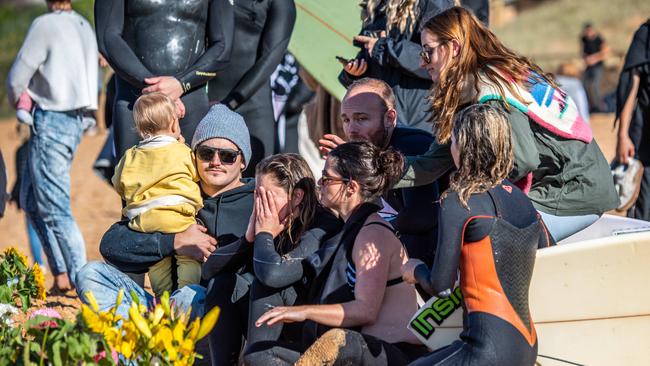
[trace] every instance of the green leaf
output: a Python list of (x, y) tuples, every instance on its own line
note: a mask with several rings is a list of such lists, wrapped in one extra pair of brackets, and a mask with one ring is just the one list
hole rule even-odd
[(52, 355), (51, 359), (50, 359), (54, 366), (63, 366), (63, 363), (61, 357), (61, 343), (59, 342), (55, 342), (52, 346)]
[(23, 361), (24, 365), (30, 365), (30, 350), (32, 342), (28, 341), (23, 350)]
[(22, 294), (19, 294), (19, 298), (20, 298), (23, 311), (27, 311), (30, 305), (30, 299), (29, 295), (24, 294), (20, 293)]
[(12, 291), (8, 286), (4, 285), (0, 285), (0, 303), (8, 303), (6, 304), (12, 303)]

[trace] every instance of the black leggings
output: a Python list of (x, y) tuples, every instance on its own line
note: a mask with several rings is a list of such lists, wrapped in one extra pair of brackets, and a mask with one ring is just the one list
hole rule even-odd
[[(134, 124), (133, 115), (133, 105), (137, 98), (141, 95), (141, 91), (120, 78), (116, 76), (116, 94), (113, 109), (113, 128), (116, 158), (118, 162), (126, 151), (126, 150), (136, 145), (140, 139)], [(180, 120), (181, 133), (185, 139), (187, 144), (190, 144), (193, 137), (194, 132), (200, 121), (207, 113), (209, 107), (207, 94), (205, 88), (199, 88), (182, 96), (180, 100), (184, 103), (186, 112), (184, 118)]]
[(323, 335), (301, 355), (301, 349), (293, 343), (265, 342), (260, 342), (252, 346), (249, 351), (244, 357), (244, 364), (253, 366), (260, 365), (292, 365), (300, 360), (305, 364), (314, 365), (329, 365), (394, 366), (406, 365), (411, 361), (428, 353), (426, 346), (403, 343), (389, 343), (372, 336), (366, 335), (352, 330), (336, 328), (330, 330)]
[(246, 331), (249, 299), (248, 295), (244, 296), (233, 303), (232, 297), (237, 279), (235, 273), (222, 273), (214, 277), (210, 282), (206, 295), (206, 312), (218, 305), (221, 310), (219, 318), (215, 326), (209, 335), (210, 357), (213, 365), (237, 365), (244, 337)]
[(247, 344), (252, 344), (263, 341), (278, 341), (283, 333), (291, 333), (283, 335), (285, 339), (300, 340), (300, 331), (302, 327), (298, 326), (298, 331), (296, 332), (296, 325), (292, 324), (283, 325), (281, 322), (272, 326), (263, 325), (259, 327), (255, 327), (255, 321), (268, 310), (278, 306), (290, 306), (295, 305), (298, 298), (298, 291), (293, 287), (287, 287), (283, 289), (277, 289), (268, 287), (262, 284), (259, 280), (255, 279), (251, 285), (250, 290), (250, 301), (248, 325), (248, 333)]
[[(292, 286), (280, 290), (267, 287), (263, 285), (256, 279), (250, 283), (250, 289), (245, 288), (248, 284), (248, 278), (244, 279), (240, 278), (238, 283), (238, 276), (233, 273), (222, 273), (215, 276), (210, 282), (206, 296), (206, 312), (216, 306), (220, 307), (221, 315), (209, 337), (211, 361), (213, 365), (236, 365), (242, 348), (243, 338), (247, 338), (247, 344), (263, 341), (278, 341), (281, 335), (284, 340), (298, 340), (300, 336), (300, 324), (284, 326), (281, 324), (270, 327), (264, 325), (258, 328), (253, 324), (262, 314), (272, 307), (294, 305), (299, 294)], [(233, 303), (233, 293), (238, 294), (246, 292), (244, 296), (234, 295), (238, 298)]]

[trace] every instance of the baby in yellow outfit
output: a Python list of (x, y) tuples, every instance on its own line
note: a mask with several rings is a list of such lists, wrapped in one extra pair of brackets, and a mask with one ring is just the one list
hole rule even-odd
[[(133, 147), (127, 150), (117, 166), (111, 182), (126, 204), (122, 214), (129, 219), (129, 227), (134, 230), (149, 233), (155, 232), (170, 233), (182, 232), (195, 222), (195, 215), (203, 205), (200, 189), (197, 183), (199, 179), (192, 150), (184, 144), (174, 103), (170, 98), (161, 93), (152, 93), (139, 96), (134, 105), (134, 116), (135, 126), (143, 140)], [(159, 297), (165, 291), (171, 291), (173, 287), (172, 278), (172, 257), (167, 257), (149, 268), (149, 276), (154, 293)], [(178, 288), (199, 282), (201, 274), (201, 263), (188, 257), (176, 256)]]

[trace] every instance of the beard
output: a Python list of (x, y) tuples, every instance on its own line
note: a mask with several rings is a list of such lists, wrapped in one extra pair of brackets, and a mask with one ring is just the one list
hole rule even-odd
[(369, 142), (376, 146), (381, 148), (385, 148), (388, 143), (387, 139), (388, 135), (388, 129), (382, 128), (375, 131), (368, 136), (355, 135), (351, 135), (348, 139), (352, 142), (357, 142), (362, 141)]

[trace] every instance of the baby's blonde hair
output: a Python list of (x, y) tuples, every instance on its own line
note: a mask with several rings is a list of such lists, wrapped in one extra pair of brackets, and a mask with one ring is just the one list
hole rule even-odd
[(165, 94), (158, 92), (152, 92), (154, 93), (144, 94), (137, 99), (134, 105), (133, 112), (134, 120), (136, 128), (142, 137), (155, 135), (160, 132), (169, 130), (170, 126), (177, 120), (176, 108), (174, 102)]

